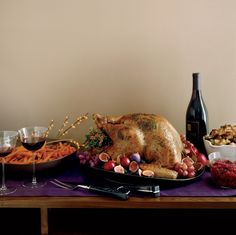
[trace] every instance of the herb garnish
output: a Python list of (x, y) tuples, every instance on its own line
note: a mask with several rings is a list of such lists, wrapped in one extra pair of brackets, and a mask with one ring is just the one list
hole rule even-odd
[(89, 133), (85, 135), (86, 139), (84, 143), (85, 148), (89, 149), (98, 148), (99, 148), (113, 144), (112, 143), (112, 141), (108, 135), (103, 131), (99, 129), (90, 128)]

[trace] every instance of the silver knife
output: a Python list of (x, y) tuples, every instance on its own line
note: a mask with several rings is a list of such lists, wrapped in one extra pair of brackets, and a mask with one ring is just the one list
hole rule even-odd
[(129, 198), (130, 190), (128, 187), (121, 186), (117, 187), (105, 187), (89, 185), (81, 184), (71, 184), (60, 181), (56, 179), (53, 180), (49, 182), (61, 188), (72, 190), (81, 189), (83, 189), (99, 193), (101, 193), (116, 197), (126, 200)]

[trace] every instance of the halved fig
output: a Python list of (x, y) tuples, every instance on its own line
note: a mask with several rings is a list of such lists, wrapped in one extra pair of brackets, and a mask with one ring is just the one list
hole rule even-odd
[(136, 173), (137, 172), (139, 168), (139, 164), (137, 162), (133, 160), (134, 161), (131, 161), (129, 165), (129, 169), (132, 173)]
[(111, 159), (110, 158), (109, 154), (108, 154), (104, 152), (103, 152), (99, 154), (99, 160), (103, 162), (109, 162), (107, 161)]
[(142, 171), (139, 167), (138, 171), (138, 175), (141, 176), (142, 176)]
[(125, 172), (125, 170), (123, 166), (119, 165), (118, 165), (114, 167), (114, 171), (117, 173), (121, 173), (124, 174)]
[(151, 170), (144, 170), (143, 172), (142, 170), (142, 175), (148, 177), (154, 177), (154, 172)]

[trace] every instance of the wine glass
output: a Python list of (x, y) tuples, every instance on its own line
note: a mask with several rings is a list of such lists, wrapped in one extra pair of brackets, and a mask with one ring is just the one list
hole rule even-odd
[(16, 144), (18, 136), (18, 132), (16, 131), (0, 131), (0, 156), (2, 160), (2, 185), (0, 189), (0, 195), (7, 195), (16, 191), (16, 188), (12, 187), (7, 187), (5, 183), (5, 157), (13, 151), (16, 146)]
[(20, 140), (24, 148), (32, 152), (32, 166), (33, 170), (32, 177), (32, 181), (23, 183), (24, 188), (25, 187), (32, 188), (37, 188), (42, 187), (47, 183), (42, 181), (38, 182), (36, 178), (36, 169), (35, 156), (35, 152), (43, 147), (46, 141), (47, 132), (48, 128), (46, 127), (36, 126), (32, 126), (30, 127), (25, 127), (18, 130), (19, 134)]

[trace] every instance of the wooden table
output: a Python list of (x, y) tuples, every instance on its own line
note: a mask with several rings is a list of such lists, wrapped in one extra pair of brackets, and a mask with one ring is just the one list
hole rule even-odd
[(132, 197), (125, 201), (120, 200), (107, 197), (103, 197), (97, 196), (99, 197), (0, 197), (0, 208), (40, 208), (41, 212), (41, 235), (48, 235), (48, 209), (53, 208), (122, 208), (134, 208), (147, 209), (151, 208), (162, 209), (168, 208), (169, 209), (236, 209), (236, 197), (159, 197), (155, 198), (147, 197)]

